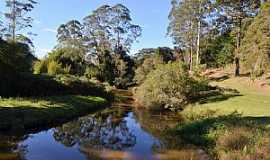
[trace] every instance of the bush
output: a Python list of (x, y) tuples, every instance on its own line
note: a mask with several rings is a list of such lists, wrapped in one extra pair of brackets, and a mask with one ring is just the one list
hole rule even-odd
[(71, 65), (66, 65), (63, 69), (63, 73), (66, 74), (70, 74), (71, 70)]
[(138, 65), (136, 70), (135, 71), (134, 81), (138, 84), (142, 84), (145, 79), (146, 79), (147, 75), (159, 65), (163, 64), (167, 64), (169, 62), (175, 61), (176, 59), (173, 55), (172, 50), (169, 48), (163, 47), (165, 48), (160, 47), (156, 49), (153, 49), (153, 53), (149, 54), (148, 53), (140, 55), (138, 55), (137, 59), (141, 59), (142, 60), (137, 60), (139, 64), (136, 65)]
[(88, 66), (90, 67), (87, 67), (85, 71), (84, 76), (90, 79), (95, 78), (100, 79), (98, 78), (100, 74), (99, 72), (99, 69), (97, 67), (93, 66)]
[(47, 68), (49, 76), (50, 75), (55, 75), (63, 73), (63, 71), (61, 65), (62, 64), (60, 64), (56, 61), (53, 60), (53, 61), (48, 62)]
[(31, 53), (31, 49), (30, 48), (27, 44), (10, 42), (5, 41), (0, 38), (0, 60), (14, 70), (20, 72), (30, 72), (32, 68), (33, 61), (37, 60), (35, 56)]
[(240, 151), (244, 150), (247, 146), (251, 144), (252, 136), (249, 131), (249, 129), (245, 128), (234, 128), (234, 130), (232, 131), (227, 132), (221, 136), (217, 139), (217, 146), (222, 149), (229, 151)]
[(33, 68), (33, 73), (36, 74), (47, 74), (51, 75), (64, 74), (70, 74), (71, 72), (71, 65), (66, 65), (64, 66), (56, 61), (55, 60), (43, 59), (44, 60), (37, 61), (34, 63)]
[(201, 63), (206, 65), (208, 68), (211, 67), (224, 67), (229, 64), (232, 64), (234, 60), (234, 56), (235, 44), (233, 36), (229, 33), (225, 33), (223, 34), (218, 36), (214, 38), (210, 37), (207, 38), (202, 41), (202, 50), (200, 56), (201, 54)]
[(138, 89), (136, 93), (136, 98), (137, 96), (138, 101), (150, 109), (169, 109), (174, 111), (177, 110), (182, 110), (185, 105), (191, 100), (193, 96), (195, 96), (201, 88), (201, 83), (193, 78), (189, 75), (187, 67), (181, 63), (177, 62), (173, 63), (169, 63), (164, 65), (159, 65), (156, 70), (149, 73), (146, 79), (143, 83)]
[(47, 73), (48, 71), (47, 70), (48, 62), (45, 60), (40, 60), (42, 61), (38, 61), (34, 62), (33, 69), (33, 73), (36, 74)]

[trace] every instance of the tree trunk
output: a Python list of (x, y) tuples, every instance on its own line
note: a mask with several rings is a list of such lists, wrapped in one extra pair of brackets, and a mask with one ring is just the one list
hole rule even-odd
[(238, 76), (240, 76), (240, 61), (239, 57), (235, 57), (235, 74), (236, 78)]
[(193, 48), (191, 45), (190, 50), (189, 63), (189, 68), (191, 72), (193, 69)]
[(237, 49), (235, 57), (235, 74), (236, 78), (238, 76), (240, 76), (240, 64), (239, 51), (241, 44), (241, 40), (242, 36), (241, 38), (242, 24), (242, 20), (240, 17), (239, 22), (239, 28), (237, 34)]
[(16, 40), (16, 1), (14, 0), (12, 2), (12, 6), (13, 4), (11, 11), (12, 9), (11, 13), (12, 23), (11, 27), (12, 33), (12, 41), (15, 42)]
[(199, 57), (200, 53), (200, 35), (201, 27), (201, 23), (202, 22), (198, 21), (198, 30), (197, 39), (197, 43), (196, 58), (196, 67), (198, 67), (200, 63)]
[(198, 67), (200, 62), (199, 63), (200, 59), (199, 61), (200, 49), (200, 40), (201, 26), (201, 1), (199, 1), (199, 13), (198, 24), (197, 28), (198, 26), (197, 31), (197, 43), (196, 58), (196, 67)]

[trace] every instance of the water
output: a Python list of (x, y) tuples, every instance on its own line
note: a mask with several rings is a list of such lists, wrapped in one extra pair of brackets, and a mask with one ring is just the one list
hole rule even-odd
[(202, 159), (202, 153), (200, 150), (181, 146), (177, 138), (166, 134), (167, 129), (175, 126), (181, 120), (180, 116), (172, 114), (167, 114), (151, 113), (142, 109), (138, 110), (125, 106), (119, 105), (77, 119), (55, 128), (33, 134), (29, 134), (17, 136), (4, 135), (0, 136), (0, 160), (75, 160), (116, 159), (141, 160), (186, 159)]

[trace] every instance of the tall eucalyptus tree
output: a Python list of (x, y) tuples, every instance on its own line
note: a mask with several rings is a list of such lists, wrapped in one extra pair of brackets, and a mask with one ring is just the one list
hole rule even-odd
[(104, 5), (95, 10), (92, 14), (84, 18), (84, 22), (85, 30), (87, 36), (90, 41), (90, 44), (94, 44), (98, 48), (105, 48), (109, 50), (115, 51), (117, 49), (123, 48), (127, 52), (129, 51), (132, 44), (141, 34), (141, 27), (138, 25), (132, 24), (132, 19), (130, 15), (130, 10), (122, 4), (118, 4), (114, 6)]
[[(98, 58), (100, 62), (106, 62), (104, 55), (111, 57), (111, 61), (114, 63), (109, 65), (115, 68), (113, 72), (115, 76), (114, 84), (121, 88), (125, 88), (127, 83), (131, 81), (134, 75), (134, 71), (132, 69), (134, 62), (127, 53), (129, 52), (132, 45), (141, 35), (142, 30), (140, 26), (132, 23), (132, 20), (130, 10), (125, 6), (121, 4), (119, 4), (112, 6), (104, 5), (95, 10), (92, 14), (84, 18), (84, 30), (86, 42), (90, 49), (94, 47), (97, 51)], [(107, 66), (103, 64), (99, 66)], [(105, 69), (100, 68), (101, 71)]]
[(192, 70), (193, 62), (193, 57), (194, 51), (196, 48), (196, 63), (197, 67), (199, 64), (200, 46), (201, 36), (204, 31), (206, 30), (203, 28), (207, 26), (207, 16), (210, 14), (211, 10), (211, 1), (209, 0), (172, 0), (172, 8), (170, 12), (169, 17), (170, 23), (168, 29), (168, 35), (172, 37), (173, 37), (174, 41), (175, 44), (182, 48), (189, 50), (189, 60), (190, 70)]
[(219, 14), (217, 20), (220, 23), (225, 25), (222, 26), (224, 30), (224, 28), (232, 28), (236, 29), (236, 33), (235, 37), (236, 41), (235, 62), (235, 76), (239, 76), (240, 74), (240, 64), (239, 49), (241, 45), (241, 41), (243, 37), (243, 29), (242, 31), (243, 25), (243, 21), (247, 18), (251, 17), (255, 17), (257, 15), (262, 2), (261, 0), (216, 0), (216, 5), (219, 11)]
[(18, 34), (18, 32), (22, 30), (27, 28), (32, 27), (33, 18), (27, 15), (30, 12), (34, 9), (34, 7), (37, 3), (36, 1), (32, 0), (5, 0), (8, 11), (4, 14), (7, 21), (6, 32), (7, 30), (6, 37), (11, 38), (12, 41), (16, 42), (17, 38), (17, 37), (21, 37), (24, 35), (22, 34)]
[(71, 20), (65, 24), (60, 25), (60, 26), (57, 30), (57, 38), (60, 46), (65, 47), (65, 46), (69, 46), (74, 48), (75, 47), (81, 47), (83, 44), (83, 26), (79, 21), (75, 20)]

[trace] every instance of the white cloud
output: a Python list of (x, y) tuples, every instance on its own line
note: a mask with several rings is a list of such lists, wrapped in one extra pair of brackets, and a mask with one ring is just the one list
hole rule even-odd
[(45, 32), (57, 33), (57, 31), (58, 30), (49, 28), (45, 28), (41, 30)]

